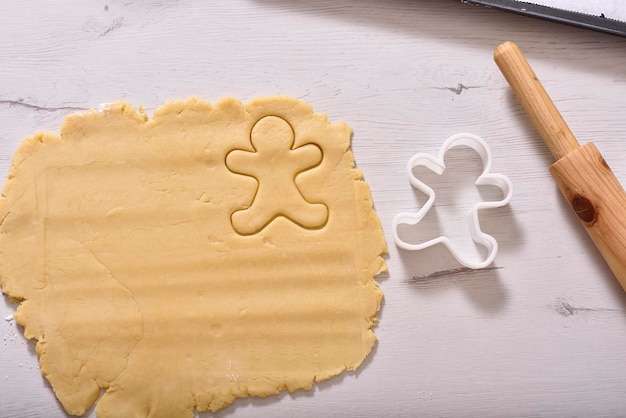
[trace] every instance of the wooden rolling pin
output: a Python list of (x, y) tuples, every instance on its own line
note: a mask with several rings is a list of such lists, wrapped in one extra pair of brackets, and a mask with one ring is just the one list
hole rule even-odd
[(497, 47), (494, 54), (495, 61), (547, 145), (557, 161), (550, 167), (550, 171), (562, 193), (570, 204), (584, 227), (608, 264), (624, 290), (626, 290), (626, 193), (617, 179), (593, 143), (580, 146), (516, 44), (508, 41)]

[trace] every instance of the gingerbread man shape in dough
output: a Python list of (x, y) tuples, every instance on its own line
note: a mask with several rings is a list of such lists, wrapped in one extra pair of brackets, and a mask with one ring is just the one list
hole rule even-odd
[(258, 183), (257, 190), (249, 207), (234, 212), (231, 217), (231, 222), (235, 231), (242, 235), (251, 235), (259, 232), (275, 219), (282, 216), (306, 229), (317, 229), (324, 226), (328, 218), (328, 208), (323, 203), (314, 203), (307, 201), (295, 183), (298, 174), (318, 166), (322, 160), (322, 150), (315, 144), (306, 144), (294, 149), (295, 134), (291, 125), (285, 120), (276, 116), (267, 116), (260, 119), (251, 129), (250, 140), (254, 151), (232, 150), (226, 157), (227, 168), (235, 173), (255, 178)]

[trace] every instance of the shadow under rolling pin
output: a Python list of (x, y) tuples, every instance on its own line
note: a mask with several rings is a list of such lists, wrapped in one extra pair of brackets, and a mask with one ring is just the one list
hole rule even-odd
[(593, 143), (580, 146), (576, 139), (516, 44), (508, 41), (496, 47), (494, 54), (495, 61), (545, 142), (557, 161), (550, 167), (550, 171), (562, 193), (569, 203), (624, 290), (626, 290), (626, 193), (621, 185)]

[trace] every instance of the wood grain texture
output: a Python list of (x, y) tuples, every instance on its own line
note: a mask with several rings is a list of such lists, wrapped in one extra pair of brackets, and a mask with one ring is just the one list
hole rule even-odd
[(508, 41), (497, 46), (494, 53), (494, 60), (502, 72), (546, 144), (554, 156), (558, 160), (579, 147), (578, 142), (569, 128), (558, 110), (546, 92), (538, 78), (515, 43)]
[(559, 188), (613, 272), (623, 288), (626, 289), (626, 193), (623, 188), (598, 150), (593, 143), (589, 143), (565, 156), (552, 165), (550, 170)]
[[(580, 143), (594, 141), (621, 183), (626, 184), (626, 99), (626, 39), (449, 1), (399, 0), (235, 0), (227, 2), (132, 0), (44, 2), (26, 1), (2, 3), (0, 33), (0, 172), (6, 176), (12, 155), (20, 140), (38, 130), (57, 131), (66, 114), (120, 99), (144, 105), (149, 112), (170, 99), (197, 96), (214, 102), (224, 95), (247, 100), (259, 96), (281, 94), (306, 100), (333, 121), (344, 120), (354, 128), (353, 152), (368, 182), (390, 246), (389, 274), (379, 280), (386, 296), (376, 331), (380, 342), (360, 371), (317, 385), (314, 390), (262, 399), (243, 399), (215, 415), (219, 417), (276, 416), (622, 416), (626, 408), (626, 297), (547, 172), (553, 159), (491, 58), (496, 45), (513, 39), (524, 52)], [(409, 158), (416, 152), (436, 153), (446, 137), (465, 130), (481, 136), (491, 145), (494, 156), (493, 171), (506, 174), (515, 185), (511, 206), (481, 215), (482, 228), (500, 241), (500, 251), (491, 270), (463, 271), (443, 247), (416, 253), (398, 251), (392, 244), (389, 227), (395, 213), (415, 210), (421, 199), (410, 187), (404, 169)], [(0, 322), (0, 417), (65, 416), (49, 387), (39, 373), (33, 347), (12, 320)], [(16, 306), (2, 297), (0, 319), (9, 316)]]

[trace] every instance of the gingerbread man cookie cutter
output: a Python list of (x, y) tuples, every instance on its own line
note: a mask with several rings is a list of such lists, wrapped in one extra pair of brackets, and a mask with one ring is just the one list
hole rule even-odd
[[(474, 269), (484, 268), (490, 265), (495, 259), (498, 249), (498, 244), (495, 238), (485, 233), (481, 229), (478, 214), (478, 210), (502, 207), (509, 203), (512, 197), (512, 183), (505, 175), (497, 173), (491, 173), (492, 155), (490, 147), (482, 138), (470, 133), (459, 133), (448, 138), (441, 147), (438, 158), (426, 153), (415, 154), (409, 161), (407, 165), (407, 171), (411, 185), (427, 195), (428, 199), (424, 206), (414, 213), (403, 212), (396, 215), (393, 220), (392, 233), (396, 246), (405, 250), (415, 251), (424, 249), (440, 243), (445, 245), (458, 262), (467, 267)], [(466, 257), (463, 253), (456, 250), (448, 236), (440, 236), (422, 243), (414, 244), (405, 241), (398, 235), (398, 226), (402, 224), (415, 225), (421, 221), (435, 203), (436, 197), (435, 191), (416, 177), (412, 170), (418, 166), (425, 166), (437, 174), (442, 175), (446, 168), (444, 161), (445, 155), (451, 148), (465, 146), (474, 149), (482, 159), (483, 169), (475, 182), (476, 186), (487, 185), (496, 186), (501, 189), (503, 196), (502, 200), (492, 201), (482, 201), (474, 205), (466, 216), (472, 240), (477, 244), (486, 248), (487, 254), (485, 259), (477, 261)]]

